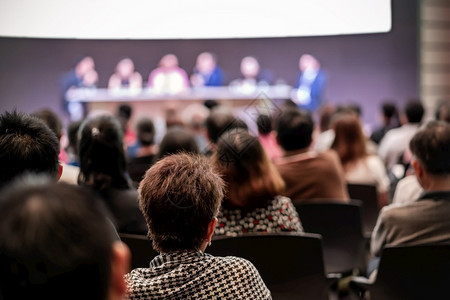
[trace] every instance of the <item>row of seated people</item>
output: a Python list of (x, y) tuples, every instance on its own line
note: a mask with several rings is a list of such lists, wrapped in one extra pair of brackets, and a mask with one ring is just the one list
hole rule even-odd
[[(219, 171), (229, 186), (225, 194), (223, 208), (224, 220), (215, 231), (219, 234), (224, 234), (219, 230), (230, 224), (237, 224), (237, 232), (241, 233), (253, 230), (286, 230), (301, 231), (301, 224), (288, 197), (279, 197), (283, 189), (283, 179), (289, 191), (288, 172), (283, 172), (283, 167), (291, 167), (291, 173), (302, 169), (301, 165), (293, 163), (321, 161), (333, 156), (335, 160), (327, 159), (333, 163), (325, 163), (328, 170), (340, 170), (339, 156), (332, 153), (314, 153), (308, 151), (312, 139), (313, 125), (312, 118), (302, 111), (286, 109), (277, 120), (278, 141), (286, 153), (293, 152), (276, 161), (274, 166), (263, 150), (258, 140), (238, 126), (222, 135), (218, 134), (212, 139), (213, 147), (211, 162)], [(125, 232), (140, 223), (141, 212), (136, 204), (137, 194), (126, 175), (125, 161), (120, 124), (112, 116), (101, 116), (86, 120), (79, 130), (80, 183), (98, 191), (105, 201), (113, 215), (118, 230)], [(57, 157), (59, 145), (55, 135), (44, 126), (44, 132), (29, 131), (27, 127), (39, 128), (41, 124), (34, 119), (17, 113), (5, 113), (1, 121), (4, 151), (2, 151), (4, 160), (2, 175), (2, 182), (8, 182), (18, 173), (28, 169), (35, 171), (50, 166), (52, 162), (35, 158), (42, 156), (53, 160), (52, 172), (59, 170)], [(414, 147), (414, 138), (410, 145), (416, 158), (412, 163), (420, 182), (426, 190), (432, 190), (437, 187), (445, 191), (445, 181), (439, 176), (446, 173), (445, 164), (448, 146), (445, 136), (448, 135), (448, 124), (433, 123), (416, 134), (419, 146)], [(440, 236), (432, 235), (435, 229), (431, 228), (426, 236), (433, 242), (446, 241), (447, 225), (445, 221), (435, 225), (445, 233)], [(278, 209), (279, 215), (266, 214), (262, 219), (256, 219), (250, 215), (254, 212), (261, 214), (261, 207), (270, 210), (271, 200), (275, 205), (284, 204)], [(394, 243), (380, 220), (374, 233), (374, 237), (380, 236), (381, 230), (385, 230), (387, 234), (381, 234), (381, 246)], [(28, 151), (22, 153), (19, 149), (30, 149), (31, 146), (42, 147), (42, 139), (50, 144), (38, 150), (45, 152), (27, 159)], [(310, 197), (313, 198), (333, 198), (348, 202), (342, 174), (337, 174), (336, 179), (342, 187), (340, 197)], [(121, 220), (116, 212), (122, 212), (130, 227), (121, 228), (119, 224)], [(331, 171), (321, 177), (318, 184), (327, 176), (326, 185), (334, 182)], [(186, 208), (175, 195), (171, 202), (179, 209)], [(418, 167), (429, 162), (429, 153), (433, 153), (431, 157), (431, 164), (438, 162), (438, 171), (434, 170), (435, 166)], [(315, 169), (308, 174), (296, 175), (298, 186), (298, 178), (307, 180), (310, 175), (321, 169)], [(148, 218), (146, 223), (142, 217), (143, 231), (147, 232)], [(327, 189), (321, 188), (321, 192), (339, 191), (339, 189)], [(55, 150), (56, 159), (48, 153), (51, 149)], [(408, 220), (394, 222), (400, 227)], [(416, 233), (409, 241), (420, 240)], [(316, 183), (307, 183), (306, 188), (314, 187)], [(420, 203), (433, 203), (438, 201), (420, 201)], [(121, 193), (125, 192), (115, 200), (113, 196)], [(275, 223), (273, 229), (266, 223)], [(373, 245), (380, 241), (373, 239)], [(419, 227), (427, 224), (420, 222)], [(133, 197), (126, 197), (129, 192)], [(429, 137), (433, 143), (426, 141)], [(236, 222), (238, 218), (245, 220)], [(35, 143), (30, 144), (34, 137)], [(392, 230), (393, 224), (387, 229)], [(102, 165), (102, 160), (108, 163)], [(227, 125), (234, 124), (227, 121)], [(255, 203), (264, 199), (261, 203)]]
[[(218, 63), (217, 57), (214, 53), (208, 52), (203, 52), (198, 55), (190, 78), (185, 70), (179, 67), (179, 62), (177, 56), (173, 54), (167, 54), (162, 57), (158, 63), (158, 67), (151, 71), (148, 77), (148, 86), (162, 92), (171, 93), (177, 93), (189, 87), (212, 86), (221, 86), (225, 84), (225, 80), (224, 73)], [(72, 70), (71, 70), (61, 78), (61, 88), (65, 91), (71, 88), (92, 87), (96, 87), (98, 79), (98, 75), (95, 69), (95, 64), (94, 59), (90, 56), (83, 56), (77, 60)], [(135, 70), (135, 64), (131, 58), (127, 57), (120, 60), (117, 64), (113, 73), (108, 80), (108, 89), (140, 89), (143, 85), (143, 79), (141, 74)], [(261, 69), (260, 64), (256, 58), (252, 56), (245, 56), (240, 63), (240, 71), (242, 77), (231, 81), (230, 85), (270, 85), (274, 83), (273, 73), (269, 71)], [(324, 82), (324, 75), (320, 68), (320, 64), (316, 58), (309, 54), (304, 54), (299, 58), (298, 65), (300, 73), (298, 77), (296, 87), (300, 87), (305, 80), (314, 81), (315, 77), (319, 77), (321, 87), (316, 87), (320, 90)], [(302, 78), (302, 73), (305, 73), (308, 78)]]

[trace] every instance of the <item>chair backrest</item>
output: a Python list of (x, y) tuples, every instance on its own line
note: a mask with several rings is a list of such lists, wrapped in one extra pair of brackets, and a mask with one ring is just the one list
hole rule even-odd
[(129, 248), (132, 256), (131, 269), (149, 267), (149, 263), (154, 257), (159, 254), (152, 248), (152, 243), (146, 235), (142, 235), (119, 233), (119, 236), (122, 242), (124, 242)]
[(319, 235), (296, 233), (279, 233), (273, 234), (255, 233), (232, 237), (222, 236), (213, 239), (211, 246), (206, 249), (206, 252), (216, 256), (235, 256), (244, 258), (252, 262), (259, 272), (265, 283), (271, 292), (274, 299), (328, 299), (328, 282), (324, 273), (324, 268), (321, 237)]
[(320, 234), (323, 239), (326, 272), (340, 272), (345, 273), (357, 268), (362, 271), (366, 268), (367, 257), (366, 240), (363, 235), (362, 231), (361, 212), (361, 201), (353, 200), (351, 204), (335, 203), (309, 203), (295, 205), (300, 217), (305, 232)]
[(356, 199), (362, 201), (362, 217), (363, 227), (364, 233), (369, 234), (371, 233), (376, 223), (379, 214), (378, 197), (377, 189), (375, 185), (361, 184), (352, 184), (348, 183), (347, 186), (348, 192), (351, 199)]
[(449, 286), (450, 282), (450, 245), (429, 245), (425, 246), (416, 246), (386, 247), (382, 253), (375, 283), (369, 289), (372, 300), (381, 299), (448, 299), (450, 292)]

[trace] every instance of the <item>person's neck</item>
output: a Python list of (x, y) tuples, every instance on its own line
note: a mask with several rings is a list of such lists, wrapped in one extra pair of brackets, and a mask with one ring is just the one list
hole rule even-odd
[(288, 150), (290, 151), (283, 150), (284, 157), (286, 157), (301, 154), (310, 152), (310, 147), (308, 147), (304, 148), (295, 150)]
[(430, 181), (429, 179), (427, 186), (423, 189), (429, 192), (438, 191), (450, 191), (450, 175), (445, 175), (447, 176), (434, 176)]

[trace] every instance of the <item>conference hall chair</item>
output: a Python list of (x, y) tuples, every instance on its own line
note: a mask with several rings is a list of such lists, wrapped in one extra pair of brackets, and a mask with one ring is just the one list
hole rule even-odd
[(122, 242), (124, 242), (129, 248), (131, 252), (132, 257), (131, 266), (132, 269), (137, 268), (145, 268), (149, 267), (149, 262), (159, 254), (152, 248), (152, 243), (147, 236), (143, 235), (131, 234), (119, 233), (119, 236)]
[(386, 247), (382, 252), (376, 276), (373, 280), (362, 277), (354, 277), (350, 283), (350, 287), (360, 299), (381, 300), (389, 300), (406, 299), (410, 300), (429, 299), (450, 299), (450, 245), (427, 245), (423, 246), (406, 246)]
[(211, 246), (205, 251), (215, 256), (235, 256), (245, 258), (254, 264), (272, 294), (273, 299), (329, 299), (330, 289), (337, 281), (340, 276), (336, 274), (325, 275), (322, 248), (322, 242), (319, 234), (287, 233), (249, 233), (234, 237), (222, 236), (213, 238)]
[(347, 186), (348, 192), (351, 199), (356, 199), (362, 201), (362, 213), (363, 231), (366, 236), (369, 237), (375, 226), (380, 210), (378, 204), (378, 194), (377, 189), (375, 185), (361, 184), (352, 184), (348, 183)]
[(365, 272), (368, 256), (368, 239), (364, 237), (362, 229), (361, 212), (361, 201), (355, 200), (348, 204), (342, 203), (304, 203), (295, 205), (305, 232), (319, 234), (322, 236), (323, 241), (324, 257), (326, 272), (331, 273), (354, 274), (354, 272)]

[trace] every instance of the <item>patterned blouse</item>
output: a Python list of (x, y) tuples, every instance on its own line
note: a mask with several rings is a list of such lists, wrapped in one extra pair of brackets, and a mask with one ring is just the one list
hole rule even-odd
[(277, 196), (274, 200), (271, 201), (267, 207), (255, 209), (246, 213), (243, 212), (239, 209), (230, 209), (222, 208), (217, 217), (218, 219), (218, 224), (215, 230), (214, 236), (219, 236), (223, 235), (232, 236), (237, 236), (244, 233), (251, 232), (266, 232), (270, 233), (286, 231), (303, 232), (303, 230), (297, 211), (289, 198), (281, 196)]
[(176, 252), (158, 255), (150, 263), (149, 268), (139, 268), (135, 269), (125, 276), (128, 286), (128, 299), (271, 299), (271, 295), (255, 267), (247, 260), (233, 256), (223, 257), (217, 257), (201, 252)]

